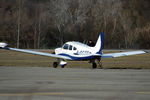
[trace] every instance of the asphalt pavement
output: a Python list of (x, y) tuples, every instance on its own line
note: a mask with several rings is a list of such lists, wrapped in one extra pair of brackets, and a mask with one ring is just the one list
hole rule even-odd
[(0, 67), (0, 100), (150, 100), (150, 70), (146, 70), (120, 69), (89, 69), (67, 68), (57, 68), (57, 69), (46, 67)]

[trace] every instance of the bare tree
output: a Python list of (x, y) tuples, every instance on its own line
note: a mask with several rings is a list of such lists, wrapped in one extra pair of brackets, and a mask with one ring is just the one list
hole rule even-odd
[(17, 42), (17, 48), (19, 48), (20, 38), (20, 26), (21, 22), (20, 24), (21, 12), (21, 8), (22, 0), (19, 0), (18, 3), (19, 7), (18, 8), (18, 29)]

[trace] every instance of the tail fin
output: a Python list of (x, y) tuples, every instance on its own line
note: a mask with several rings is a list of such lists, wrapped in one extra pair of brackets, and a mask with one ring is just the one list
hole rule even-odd
[(104, 37), (104, 33), (102, 31), (101, 34), (100, 34), (96, 44), (94, 48), (96, 52), (96, 54), (102, 54), (103, 43)]

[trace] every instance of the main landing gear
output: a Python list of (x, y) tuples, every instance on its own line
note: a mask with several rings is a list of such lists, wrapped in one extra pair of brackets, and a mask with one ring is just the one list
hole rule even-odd
[(101, 59), (93, 59), (89, 61), (91, 62), (89, 63), (92, 63), (92, 68), (95, 69), (98, 67), (102, 69), (103, 68), (102, 64)]
[(53, 64), (53, 68), (57, 68), (58, 64), (59, 63), (55, 62)]

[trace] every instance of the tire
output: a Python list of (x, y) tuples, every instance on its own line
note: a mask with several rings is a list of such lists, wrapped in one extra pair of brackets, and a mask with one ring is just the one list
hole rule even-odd
[(64, 68), (65, 66), (66, 65), (62, 65), (61, 68)]
[(59, 63), (55, 62), (53, 64), (53, 68), (57, 68), (58, 64)]
[(92, 63), (92, 67), (93, 69), (97, 68), (97, 64), (96, 63)]

